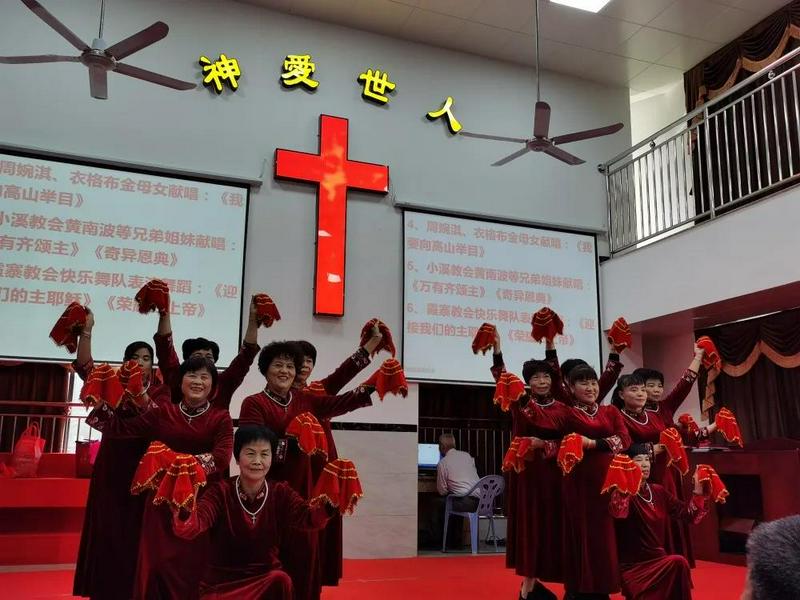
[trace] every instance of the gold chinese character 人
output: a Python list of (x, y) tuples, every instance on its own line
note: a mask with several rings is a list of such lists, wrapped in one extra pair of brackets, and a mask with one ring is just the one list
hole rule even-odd
[(219, 59), (213, 62), (205, 56), (201, 56), (199, 60), (200, 64), (203, 65), (203, 73), (206, 74), (203, 80), (203, 84), (207, 86), (213, 85), (217, 94), (221, 93), (223, 89), (223, 82), (228, 82), (230, 88), (234, 91), (239, 88), (237, 78), (241, 76), (241, 71), (237, 58), (229, 58), (224, 54), (220, 54)]
[(462, 128), (462, 126), (453, 113), (452, 108), (454, 104), (454, 101), (452, 97), (448, 96), (443, 106), (437, 111), (432, 111), (427, 113), (427, 118), (431, 121), (435, 120), (443, 116), (446, 116), (447, 125), (452, 134), (457, 134)]
[(290, 87), (302, 84), (313, 90), (317, 88), (319, 84), (318, 81), (311, 79), (316, 67), (315, 63), (311, 61), (311, 55), (286, 55), (283, 65), (283, 72), (281, 75), (281, 81), (284, 86)]
[(385, 104), (389, 102), (389, 98), (385, 95), (387, 91), (392, 91), (396, 88), (396, 84), (388, 80), (388, 72), (382, 72), (379, 70), (368, 69), (359, 75), (358, 81), (363, 81), (362, 97), (372, 100), (381, 104)]

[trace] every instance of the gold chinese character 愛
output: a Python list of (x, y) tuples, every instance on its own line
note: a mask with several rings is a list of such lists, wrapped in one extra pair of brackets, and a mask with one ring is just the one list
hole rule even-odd
[(454, 101), (452, 97), (448, 96), (443, 106), (437, 111), (432, 111), (427, 113), (427, 118), (432, 121), (446, 115), (447, 125), (452, 134), (457, 134), (462, 128), (462, 126), (453, 113), (452, 108), (454, 104)]
[(390, 99), (385, 95), (387, 90), (392, 91), (396, 88), (396, 84), (388, 80), (388, 72), (382, 72), (379, 70), (368, 69), (359, 75), (358, 81), (364, 81), (362, 95), (365, 99), (369, 99), (385, 105)]
[(283, 64), (283, 72), (281, 75), (281, 81), (284, 86), (289, 87), (301, 84), (305, 85), (311, 89), (315, 89), (320, 85), (318, 81), (311, 79), (316, 67), (315, 63), (311, 61), (311, 55), (287, 55)]
[(241, 71), (237, 58), (229, 58), (224, 54), (220, 54), (219, 59), (213, 62), (205, 56), (201, 56), (199, 60), (200, 64), (203, 65), (203, 73), (206, 73), (202, 83), (207, 86), (213, 84), (217, 94), (221, 93), (223, 89), (223, 82), (227, 81), (232, 90), (238, 89), (238, 83), (237, 78), (241, 76)]

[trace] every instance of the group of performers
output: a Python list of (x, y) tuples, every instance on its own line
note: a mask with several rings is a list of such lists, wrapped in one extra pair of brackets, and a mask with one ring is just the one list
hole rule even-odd
[[(695, 474), (692, 491), (687, 490), (688, 460), (682, 446), (696, 444), (716, 430), (715, 423), (700, 429), (688, 415), (682, 415), (677, 426), (674, 414), (688, 394), (704, 361), (706, 349), (695, 345), (693, 359), (671, 392), (664, 394), (664, 376), (654, 369), (640, 369), (621, 377), (620, 352), (630, 345), (630, 334), (609, 337), (612, 349), (601, 376), (582, 359), (569, 359), (560, 365), (552, 338), (564, 328), (557, 315), (545, 307), (534, 318), (534, 339), (537, 332), (537, 319), (557, 325), (539, 329), (540, 339), (546, 341), (545, 360), (529, 360), (522, 366), (522, 381), (506, 371), (499, 335), (493, 325), (484, 324), (472, 350), (493, 350), (492, 372), (497, 383), (495, 401), (512, 414), (512, 442), (503, 464), (508, 474), (506, 500), (507, 528), (506, 564), (522, 577), (520, 600), (556, 600), (556, 596), (543, 582), (561, 582), (566, 590), (565, 600), (604, 599), (621, 590), (627, 600), (687, 600), (691, 598), (691, 568), (694, 564), (687, 527), (707, 514), (707, 497), (722, 500), (728, 492), (710, 466)], [(613, 388), (611, 404), (600, 403)], [(617, 329), (628, 327), (621, 318)]]
[[(328, 377), (310, 384), (317, 352), (310, 342), (273, 342), (260, 349), (257, 343), (257, 328), (279, 318), (276, 308), (261, 312), (261, 307), (272, 302), (267, 295), (256, 295), (250, 305), (248, 327), (238, 354), (224, 372), (218, 374), (219, 345), (204, 338), (187, 339), (182, 345), (183, 362), (179, 361), (172, 339), (168, 289), (155, 279), (137, 295), (141, 312), (147, 312), (148, 291), (163, 286), (154, 308), (160, 313), (154, 347), (142, 340), (125, 347), (120, 370), (93, 363), (91, 346), (95, 315), (86, 307), (71, 306), (57, 323), (52, 338), (77, 350), (74, 370), (85, 381), (82, 396), (94, 405), (86, 423), (103, 432), (91, 480), (74, 582), (74, 594), (95, 599), (154, 599), (319, 600), (322, 585), (336, 585), (342, 573), (342, 513), (351, 512), (361, 490), (353, 464), (337, 457), (329, 419), (372, 404), (371, 393), (405, 393), (405, 377), (383, 378), (383, 368), (349, 393), (340, 390), (370, 364), (372, 355), (382, 349), (395, 353), (390, 333), (377, 318), (365, 325), (360, 346)], [(235, 436), (229, 409), (232, 397), (257, 357), (257, 367), (265, 379), (265, 389), (244, 399)], [(232, 455), (238, 465), (239, 476), (226, 477)], [(139, 379), (139, 386), (130, 385), (132, 370)]]

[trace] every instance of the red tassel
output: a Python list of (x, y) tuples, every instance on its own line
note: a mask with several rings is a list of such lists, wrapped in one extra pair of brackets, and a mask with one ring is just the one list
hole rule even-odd
[(540, 342), (544, 339), (552, 341), (556, 335), (563, 335), (563, 323), (559, 316), (549, 307), (545, 307), (533, 314), (531, 323), (532, 327), (532, 332), (531, 334), (535, 341)]
[(117, 373), (117, 376), (120, 384), (123, 388), (123, 394), (124, 398), (138, 403), (144, 393), (143, 370), (140, 364), (135, 360), (129, 360), (122, 364)]
[(629, 325), (623, 317), (620, 317), (615, 320), (610, 329), (608, 335), (608, 340), (611, 345), (620, 349), (632, 347), (632, 336)]
[(575, 465), (582, 461), (584, 450), (582, 436), (576, 433), (571, 433), (564, 437), (561, 442), (557, 457), (557, 462), (564, 475), (570, 474)]
[(619, 454), (614, 456), (608, 469), (601, 493), (605, 493), (615, 488), (620, 492), (624, 494), (632, 495), (638, 492), (643, 475), (640, 467), (629, 457), (625, 455)]
[(256, 307), (256, 317), (258, 325), (267, 328), (271, 327), (275, 321), (281, 320), (281, 316), (276, 305), (269, 295), (264, 293), (260, 293), (253, 296), (253, 301)]
[(507, 472), (513, 470), (517, 473), (524, 471), (525, 467), (525, 461), (529, 460), (533, 457), (535, 450), (533, 447), (533, 441), (528, 437), (514, 437), (509, 448), (504, 457), (502, 465), (502, 471)]
[(185, 508), (189, 510), (193, 509), (199, 488), (206, 484), (206, 477), (205, 472), (197, 459), (192, 454), (176, 454), (163, 476), (153, 499), (154, 504), (166, 503), (176, 508)]
[(472, 343), (472, 350), (474, 354), (478, 354), (478, 352), (485, 354), (488, 350), (494, 346), (497, 331), (495, 326), (489, 323), (483, 323), (479, 329)]
[(717, 414), (715, 420), (718, 429), (728, 443), (736, 443), (741, 447), (743, 447), (743, 442), (739, 426), (734, 414), (728, 408), (722, 408)]
[(396, 354), (396, 349), (393, 341), (391, 332), (386, 324), (376, 318), (372, 318), (362, 327), (360, 345), (363, 347), (372, 336), (372, 329), (374, 325), (378, 326), (379, 331), (382, 335), (381, 341), (377, 347), (370, 356), (374, 356), (382, 350), (385, 350), (390, 353), (393, 358)]
[(107, 363), (101, 363), (93, 368), (89, 375), (80, 392), (80, 399), (85, 404), (90, 406), (104, 402), (113, 408), (117, 408), (124, 392), (124, 390), (118, 379), (116, 371)]
[(708, 370), (714, 369), (718, 370), (721, 369), (721, 358), (717, 349), (713, 341), (709, 336), (703, 336), (697, 339), (696, 344), (698, 347), (704, 350), (704, 355), (702, 361), (703, 366)]
[(291, 436), (297, 439), (298, 445), (303, 452), (308, 455), (321, 454), (327, 462), (328, 448), (327, 439), (324, 430), (315, 416), (309, 412), (305, 412), (296, 416), (289, 425), (286, 430), (287, 436)]
[(130, 491), (134, 495), (139, 494), (148, 490), (157, 490), (166, 471), (172, 463), (177, 454), (160, 441), (154, 441), (149, 446), (146, 452), (141, 459), (133, 478)]
[(155, 311), (162, 315), (166, 314), (169, 310), (170, 304), (169, 290), (168, 286), (164, 281), (157, 279), (149, 280), (135, 295), (135, 300), (138, 305), (138, 311), (143, 314)]
[(689, 471), (689, 462), (687, 454), (683, 446), (681, 437), (677, 429), (671, 427), (661, 432), (659, 442), (665, 446), (669, 457), (668, 465), (673, 465), (680, 471), (681, 475), (686, 475)]
[(525, 385), (517, 376), (509, 372), (503, 372), (498, 379), (493, 399), (494, 403), (499, 405), (504, 412), (508, 412), (512, 403), (518, 402), (525, 393)]
[(71, 302), (59, 318), (50, 332), (50, 336), (57, 345), (66, 347), (68, 352), (73, 353), (77, 351), (78, 337), (86, 323), (87, 309), (83, 306), (76, 302)]
[(314, 396), (327, 396), (327, 391), (324, 386), (320, 381), (315, 381), (310, 384), (303, 389), (304, 393)]
[(710, 465), (704, 464), (698, 464), (696, 468), (696, 478), (709, 490), (709, 494), (714, 501), (720, 503), (725, 503), (729, 493), (721, 479)]
[(402, 366), (395, 358), (389, 358), (381, 366), (363, 385), (370, 386), (375, 388), (382, 401), (386, 393), (390, 393), (406, 397), (408, 392), (408, 387)]
[(364, 495), (355, 466), (350, 460), (340, 458), (328, 463), (325, 467), (317, 482), (311, 495), (310, 504), (317, 505), (326, 502), (333, 506), (337, 507), (342, 515), (352, 513), (359, 499)]

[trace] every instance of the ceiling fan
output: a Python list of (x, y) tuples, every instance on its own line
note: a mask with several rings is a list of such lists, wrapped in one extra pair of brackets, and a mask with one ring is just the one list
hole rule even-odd
[(101, 5), (99, 34), (90, 47), (48, 11), (37, 0), (21, 0), (25, 5), (47, 24), (82, 53), (78, 56), (51, 55), (10, 56), (6, 57), (0, 56), (0, 63), (15, 64), (47, 63), (54, 62), (80, 62), (89, 69), (90, 94), (94, 99), (108, 99), (107, 74), (111, 71), (174, 89), (187, 90), (197, 87), (194, 83), (186, 82), (120, 62), (124, 58), (163, 39), (168, 34), (169, 28), (165, 23), (159, 21), (137, 33), (111, 46), (103, 38), (103, 30), (105, 7), (105, 0), (101, 0)]
[(537, 100), (535, 105), (533, 137), (529, 138), (516, 138), (460, 131), (459, 135), (470, 137), (524, 144), (521, 149), (492, 163), (492, 166), (502, 166), (529, 152), (542, 152), (570, 165), (582, 165), (585, 161), (557, 146), (567, 143), (609, 135), (615, 133), (623, 128), (623, 123), (617, 123), (608, 126), (561, 135), (549, 138), (549, 131), (551, 106), (540, 99), (539, 28), (539, 0), (535, 0), (536, 40), (536, 78)]

